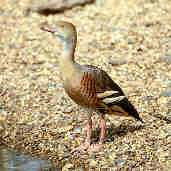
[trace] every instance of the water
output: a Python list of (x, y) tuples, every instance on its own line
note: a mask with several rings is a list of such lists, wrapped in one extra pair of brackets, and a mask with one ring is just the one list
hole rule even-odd
[(4, 146), (0, 145), (0, 171), (53, 171), (57, 169), (51, 169), (51, 164), (49, 162), (39, 159), (32, 158), (32, 157), (21, 154), (18, 153), (8, 149)]

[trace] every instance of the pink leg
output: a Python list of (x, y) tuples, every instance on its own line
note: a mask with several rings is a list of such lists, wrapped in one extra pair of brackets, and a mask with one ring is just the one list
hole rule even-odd
[(86, 144), (87, 142), (90, 146), (91, 141), (92, 129), (92, 120), (90, 117), (88, 120), (87, 136), (85, 142)]
[(90, 149), (89, 147), (89, 151), (95, 152), (99, 152), (103, 150), (102, 149), (104, 142), (105, 134), (106, 126), (106, 122), (104, 118), (104, 116), (102, 116), (101, 119), (101, 131), (100, 140), (99, 144), (93, 145), (91, 145)]
[(103, 144), (104, 142), (103, 143), (105, 136), (106, 125), (106, 122), (103, 116), (101, 119), (101, 133), (100, 140)]
[(88, 122), (87, 135), (84, 145), (82, 145), (72, 150), (71, 152), (80, 151), (87, 150), (90, 146), (91, 141), (92, 129), (92, 120), (90, 116), (88, 119)]

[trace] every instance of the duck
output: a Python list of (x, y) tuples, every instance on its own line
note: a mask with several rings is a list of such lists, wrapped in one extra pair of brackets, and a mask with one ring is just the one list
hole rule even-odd
[[(75, 61), (75, 51), (77, 44), (77, 32), (76, 28), (72, 23), (65, 21), (56, 21), (55, 25), (46, 23), (42, 23), (40, 27), (43, 31), (50, 32), (56, 37), (58, 37), (59, 41), (62, 46), (61, 55), (59, 58), (59, 66), (60, 72), (63, 82), (63, 86), (67, 95), (77, 104), (85, 108), (87, 112), (86, 117), (87, 115), (88, 122), (87, 135), (83, 144), (71, 150), (71, 152), (80, 151), (87, 151), (98, 152), (102, 151), (105, 142), (105, 138), (106, 122), (105, 115), (130, 116), (143, 123), (143, 121), (140, 117), (138, 112), (125, 95), (123, 91), (112, 79), (105, 71), (98, 67), (91, 65), (82, 65)], [(93, 145), (91, 141), (93, 127), (92, 122), (92, 117), (95, 113), (98, 114), (101, 121), (101, 130), (100, 135), (99, 142)]]

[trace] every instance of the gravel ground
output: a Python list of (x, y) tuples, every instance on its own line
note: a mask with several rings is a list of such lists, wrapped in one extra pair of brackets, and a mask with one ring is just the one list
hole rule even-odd
[[(0, 106), (1, 121), (0, 136), (2, 142), (13, 148), (32, 155), (41, 157), (51, 161), (53, 166), (67, 170), (67, 168), (102, 167), (105, 168), (136, 170), (167, 170), (171, 169), (171, 156), (170, 152), (171, 128), (171, 21), (171, 0), (107, 0), (109, 1), (97, 0), (95, 3), (80, 7), (75, 7), (62, 13), (44, 16), (32, 11), (28, 10), (30, 4), (29, 0), (5, 0), (1, 1), (0, 12)], [(54, 38), (51, 34), (40, 30), (40, 23), (44, 22), (53, 23), (60, 19), (72, 22), (76, 25), (78, 32), (78, 44), (76, 52), (76, 60), (82, 64), (92, 64), (100, 67), (107, 71), (110, 75), (123, 89), (139, 112), (146, 124), (142, 125), (130, 118), (118, 118), (106, 116), (107, 122), (107, 139), (104, 147), (104, 151), (99, 153), (77, 152), (73, 154), (70, 153), (71, 148), (75, 147), (84, 141), (86, 126), (86, 111), (72, 102), (65, 93), (62, 87), (58, 65), (61, 50), (58, 40)], [(100, 125), (98, 116), (94, 116), (94, 128), (93, 143), (98, 141)], [(4, 123), (5, 129), (2, 128)]]

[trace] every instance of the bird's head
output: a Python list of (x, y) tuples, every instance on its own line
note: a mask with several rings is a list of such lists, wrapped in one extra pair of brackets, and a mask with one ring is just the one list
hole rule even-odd
[(41, 27), (42, 30), (47, 31), (53, 33), (64, 43), (71, 44), (75, 45), (76, 43), (77, 38), (77, 34), (75, 26), (71, 23), (64, 21), (58, 21), (57, 23), (53, 25), (49, 25), (45, 23), (42, 24)]

